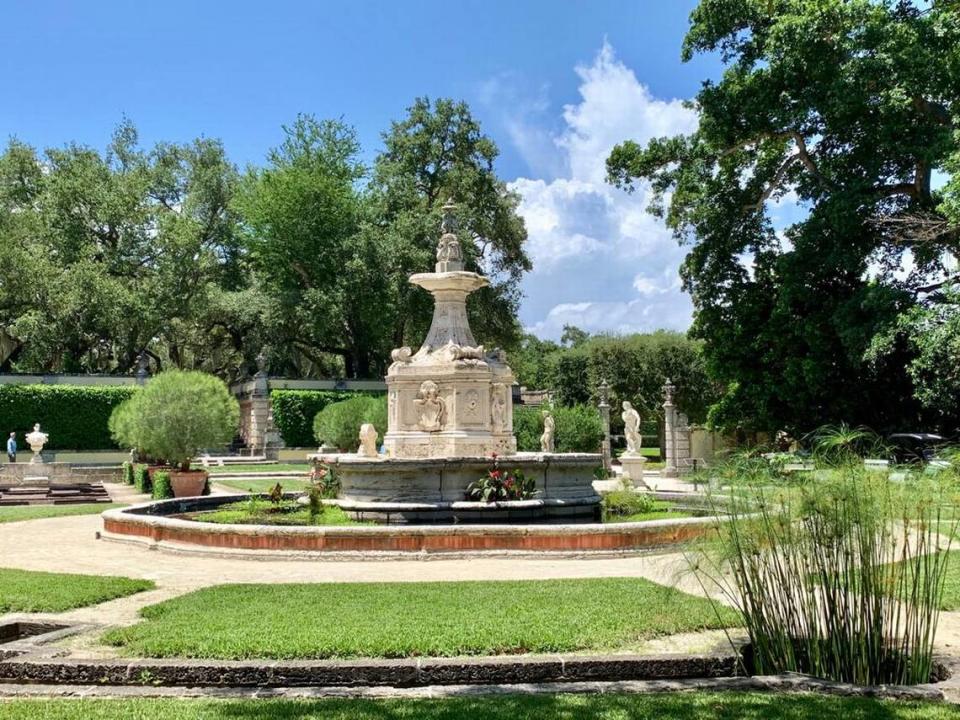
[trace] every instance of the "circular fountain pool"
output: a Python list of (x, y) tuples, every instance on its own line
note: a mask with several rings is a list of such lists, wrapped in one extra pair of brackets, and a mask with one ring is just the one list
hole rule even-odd
[[(184, 553), (225, 554), (247, 557), (370, 559), (402, 557), (449, 557), (487, 555), (520, 555), (581, 556), (627, 554), (651, 550), (692, 540), (711, 532), (717, 521), (709, 516), (615, 523), (440, 524), (418, 525), (357, 524), (353, 525), (275, 525), (202, 522), (185, 517), (249, 499), (249, 494), (163, 500), (104, 512), (102, 539), (141, 543), (155, 549)], [(658, 498), (678, 501), (677, 494), (655, 494)]]

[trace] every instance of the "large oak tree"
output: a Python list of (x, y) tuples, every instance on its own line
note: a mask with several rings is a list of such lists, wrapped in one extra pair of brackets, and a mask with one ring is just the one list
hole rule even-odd
[[(694, 103), (701, 120), (694, 134), (653, 140), (644, 147), (627, 140), (607, 159), (610, 181), (627, 189), (648, 180), (654, 194), (653, 208), (690, 248), (681, 273), (695, 304), (694, 335), (704, 339), (709, 370), (727, 389), (710, 416), (717, 424), (803, 431), (825, 422), (865, 423), (879, 429), (957, 422), (957, 397), (924, 398), (905, 369), (916, 358), (917, 348), (897, 333), (878, 350), (874, 338), (887, 335), (950, 277), (958, 248), (958, 232), (948, 221), (945, 192), (932, 181), (935, 170), (955, 174), (960, 128), (960, 21), (955, 2), (931, 2), (928, 7), (890, 0), (701, 0), (682, 47), (685, 60), (699, 53), (719, 53), (726, 67), (720, 80), (705, 82)], [(801, 220), (781, 229), (774, 224), (771, 205), (778, 200), (796, 200), (804, 213)]]

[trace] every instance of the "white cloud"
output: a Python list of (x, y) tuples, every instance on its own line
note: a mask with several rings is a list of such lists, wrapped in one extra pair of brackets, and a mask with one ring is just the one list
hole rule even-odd
[[(580, 80), (580, 102), (563, 107), (563, 128), (557, 135), (537, 129), (531, 120), (540, 115), (521, 110), (513, 123), (504, 121), (512, 140), (535, 173), (548, 167), (558, 171), (541, 173), (550, 179), (518, 177), (511, 185), (522, 197), (519, 211), (526, 221), (534, 270), (524, 281), (526, 297), (521, 316), (531, 330), (544, 336), (558, 338), (564, 324), (574, 324), (589, 331), (632, 332), (662, 328), (687, 329), (691, 318), (691, 301), (681, 292), (678, 271), (684, 252), (661, 222), (646, 212), (650, 189), (642, 183), (631, 195), (605, 184), (605, 160), (615, 145), (629, 138), (642, 144), (653, 138), (694, 131), (697, 123), (696, 114), (677, 100), (658, 100), (615, 55), (611, 46), (605, 42), (591, 64), (575, 68)], [(487, 88), (493, 96), (510, 97), (501, 80)], [(532, 104), (541, 114), (548, 105), (541, 95)], [(547, 145), (556, 159), (547, 162), (544, 157)]]

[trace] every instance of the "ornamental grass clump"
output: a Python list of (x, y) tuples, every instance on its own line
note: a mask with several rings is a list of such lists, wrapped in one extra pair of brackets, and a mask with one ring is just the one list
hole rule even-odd
[(705, 589), (716, 585), (740, 614), (749, 637), (753, 671), (756, 675), (793, 671), (860, 685), (924, 683), (931, 678), (934, 639), (944, 587), (951, 540), (956, 531), (956, 471), (906, 484), (890, 482), (886, 475), (868, 472), (850, 444), (831, 436), (828, 447), (820, 446), (818, 471), (796, 484), (777, 487), (763, 481), (732, 487), (716, 505), (720, 541), (702, 550), (694, 567)]

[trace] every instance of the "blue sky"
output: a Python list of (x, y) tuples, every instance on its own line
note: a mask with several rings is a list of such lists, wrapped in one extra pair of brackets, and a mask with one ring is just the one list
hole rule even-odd
[(61, 2), (16, 0), (4, 4), (0, 65), (5, 87), (0, 108), (0, 133), (42, 147), (74, 141), (103, 148), (115, 124), (126, 114), (138, 127), (145, 145), (158, 140), (183, 141), (202, 135), (221, 138), (235, 163), (259, 162), (280, 137), (280, 127), (301, 112), (344, 119), (356, 127), (368, 158), (377, 152), (381, 133), (418, 95), (464, 98), (502, 150), (497, 172), (522, 195), (535, 269), (525, 280), (521, 321), (542, 335), (556, 337), (567, 321), (591, 330), (627, 331), (688, 326), (691, 306), (679, 289), (675, 270), (683, 254), (663, 228), (644, 212), (645, 192), (627, 196), (603, 184), (602, 161), (612, 144), (628, 137), (640, 140), (695, 127), (696, 118), (675, 100), (693, 96), (702, 80), (720, 72), (714, 58), (680, 63), (680, 46), (693, 2), (684, 0), (415, 2)]

